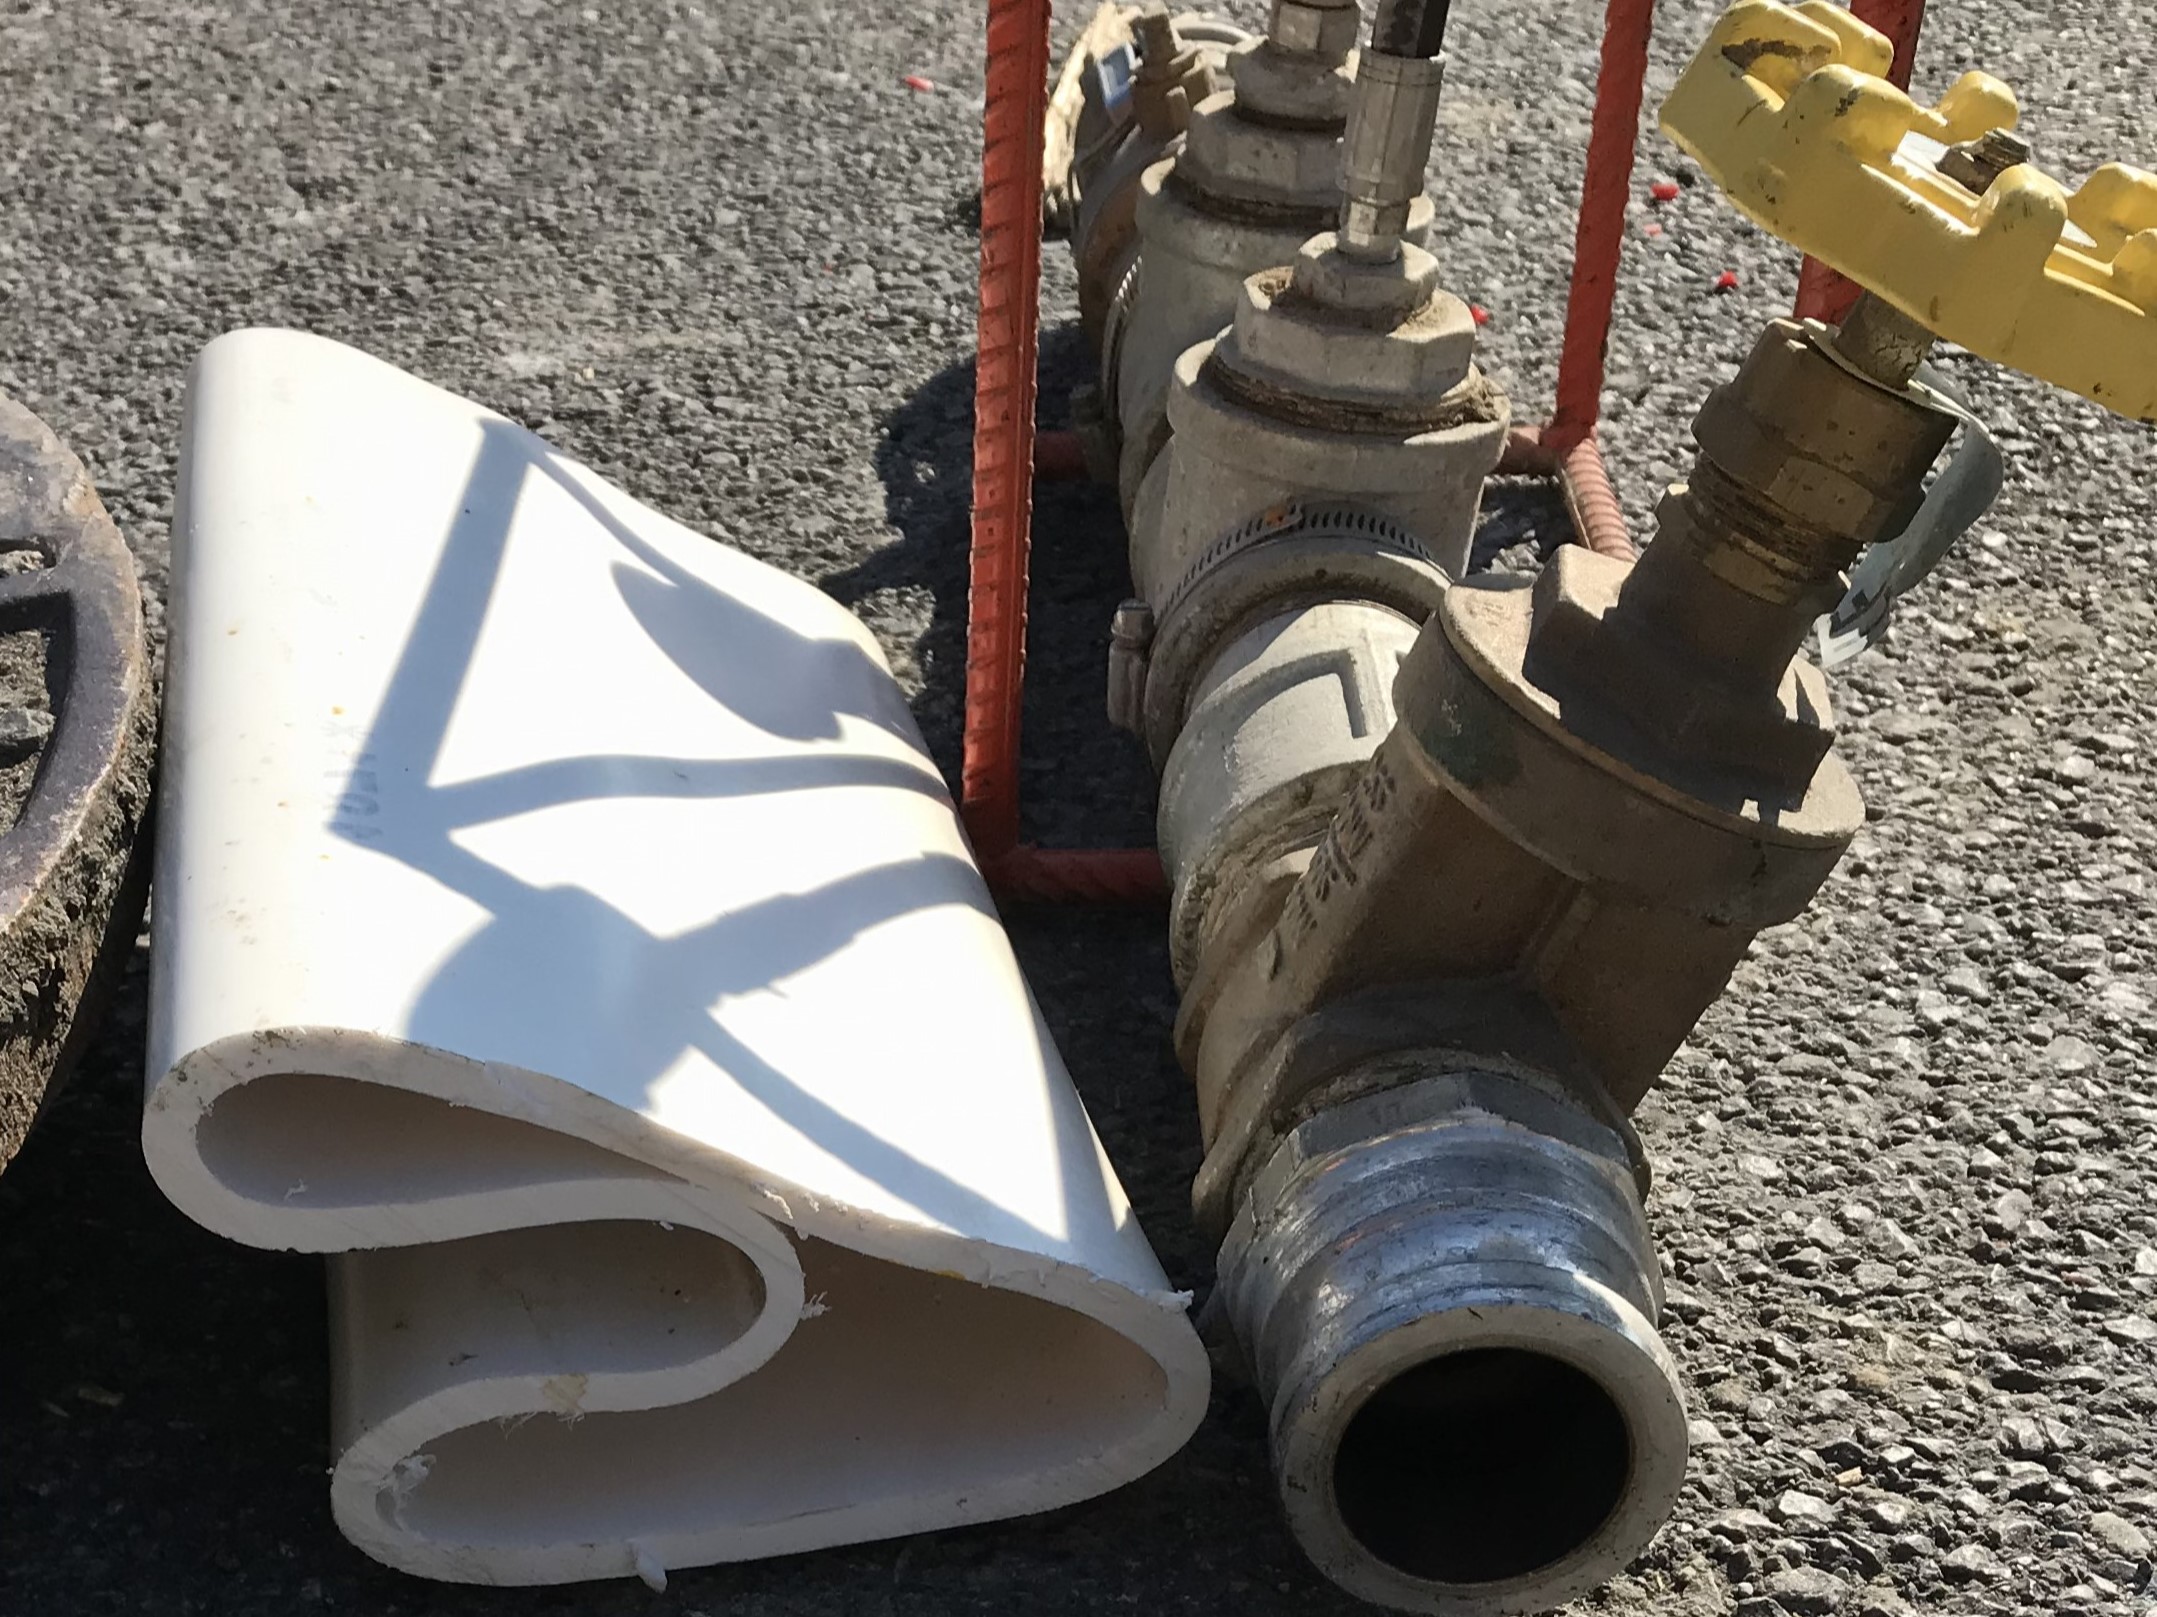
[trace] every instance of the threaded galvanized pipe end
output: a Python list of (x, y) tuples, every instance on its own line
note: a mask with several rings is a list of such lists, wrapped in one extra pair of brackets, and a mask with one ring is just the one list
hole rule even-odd
[(1686, 1470), (1686, 1422), (1675, 1369), (1656, 1332), (1660, 1280), (1625, 1140), (1552, 1084), (1476, 1072), (1435, 1077), (1335, 1106), (1291, 1132), (1259, 1175), (1219, 1254), (1219, 1308), (1269, 1409), (1276, 1478), (1292, 1529), (1318, 1568), (1356, 1596), (1404, 1610), (1467, 1617), (1546, 1611), (1603, 1583), (1644, 1549), (1673, 1506)]

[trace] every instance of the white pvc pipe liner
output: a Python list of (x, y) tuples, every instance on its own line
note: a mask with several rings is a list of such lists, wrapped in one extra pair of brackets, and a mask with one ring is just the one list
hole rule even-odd
[(381, 1561), (431, 1577), (506, 1584), (597, 1578), (801, 1550), (1043, 1510), (1123, 1484), (1173, 1453), (1204, 1410), (1206, 1358), (1137, 1225), (1030, 997), (942, 785), (871, 635), (819, 591), (652, 513), (509, 422), (345, 347), (292, 332), (244, 331), (210, 345), (192, 376), (176, 518), (144, 1152), (161, 1187), (192, 1218), (242, 1243), (331, 1253), (335, 1513), (346, 1534)]

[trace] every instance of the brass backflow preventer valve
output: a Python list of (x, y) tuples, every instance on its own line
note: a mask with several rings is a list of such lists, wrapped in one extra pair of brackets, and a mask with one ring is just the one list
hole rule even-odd
[(1687, 1435), (1676, 1371), (1657, 1334), (1660, 1280), (1642, 1209), (1648, 1170), (1628, 1119), (1760, 930), (1800, 914), (1865, 818), (1856, 783), (1837, 756), (1827, 682), (1801, 649), (1818, 632), (1834, 654), (1875, 634), (1887, 606), (1953, 535), (1925, 478), (1968, 416), (1920, 368), (1936, 336), (2149, 421), (2157, 407), (2157, 177), (2112, 164), (2071, 195), (2027, 160), (2007, 87), (1974, 73), (1927, 109), (1887, 83), (1888, 43), (1835, 5), (1745, 0), (1722, 18), (1664, 107), (1664, 127), (1753, 219), (1859, 282), (1869, 293), (1842, 327), (1776, 320), (1695, 419), (1699, 456), (1637, 565), (1566, 546), (1535, 581), (1480, 576), (1452, 584), (1400, 667), (1393, 724), (1315, 850), (1285, 855), (1228, 899), (1187, 981), (1177, 1040), (1197, 1083), (1207, 1152), (1193, 1195), (1201, 1223), (1222, 1241), (1207, 1327), (1265, 1399), (1283, 1503), (1303, 1546), (1334, 1580), (1372, 1601), (1455, 1616), (1543, 1611), (1600, 1583), (1643, 1550), (1678, 1496)]

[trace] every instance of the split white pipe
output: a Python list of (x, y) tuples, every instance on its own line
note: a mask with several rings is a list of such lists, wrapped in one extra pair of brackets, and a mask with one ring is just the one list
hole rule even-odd
[(637, 1575), (1005, 1517), (1084, 1499), (1143, 1473), (1182, 1444), (1206, 1405), (1205, 1355), (1134, 1219), (1019, 973), (945, 791), (870, 634), (819, 591), (659, 517), (503, 419), (332, 342), (255, 330), (211, 344), (192, 378), (177, 516), (144, 1152), (161, 1187), (190, 1216), (240, 1242), (331, 1257), (336, 1520), (368, 1554), (427, 1577), (507, 1584)]

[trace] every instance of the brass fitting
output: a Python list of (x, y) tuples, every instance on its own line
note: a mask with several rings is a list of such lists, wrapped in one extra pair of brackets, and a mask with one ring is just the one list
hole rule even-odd
[(1829, 327), (1779, 319), (1765, 330), (1735, 379), (1713, 392), (1693, 423), (1700, 454), (1686, 483), (1673, 486), (1658, 508), (1658, 537), (1606, 602), (1579, 557), (1564, 554), (1541, 582), (1528, 677), (1570, 698), (1578, 729), (1625, 750), (1619, 729), (1658, 757), (1660, 770), (1696, 790), (1739, 791), (1778, 805), (1799, 797), (1834, 739), (1831, 706), (1817, 669), (1794, 660), (1813, 624), (1842, 598), (1845, 572), (1865, 546), (1900, 531), (1921, 497), (1923, 478), (1958, 425), (1956, 416), (1903, 385), (1888, 386), (1853, 365)]
[(1157, 3), (1141, 11), (1132, 25), (1140, 53), (1132, 88), (1133, 114), (1138, 127), (1150, 140), (1163, 146), (1182, 134), (1188, 122), (1190, 109), (1212, 93), (1212, 73), (1201, 50), (1180, 41), (1166, 7)]

